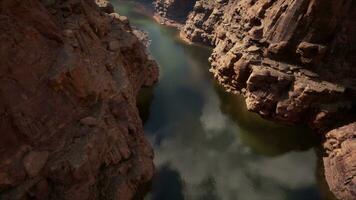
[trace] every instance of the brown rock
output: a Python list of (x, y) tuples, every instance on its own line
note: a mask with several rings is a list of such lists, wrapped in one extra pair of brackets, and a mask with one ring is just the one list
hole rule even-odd
[(317, 63), (324, 55), (326, 51), (326, 47), (321, 45), (309, 43), (307, 42), (301, 42), (298, 46), (296, 53), (300, 55), (302, 63), (308, 64), (313, 63)]
[[(137, 196), (142, 196), (153, 175), (153, 154), (150, 146), (144, 136), (142, 125), (136, 105), (136, 96), (142, 87), (151, 85), (156, 82), (158, 74), (157, 65), (146, 52), (146, 47), (133, 33), (132, 28), (126, 23), (103, 12), (112, 12), (106, 8), (99, 9), (94, 0), (41, 1), (35, 0), (22, 1), (4, 0), (0, 2), (0, 58), (0, 145), (0, 199), (120, 199), (127, 200)], [(110, 45), (111, 51), (106, 48), (110, 41), (116, 41)]]
[[(259, 113), (258, 108), (271, 108), (262, 113), (269, 113), (267, 117), (281, 121), (288, 124), (301, 123), (311, 123), (316, 116), (315, 112), (322, 111), (335, 114), (335, 123), (329, 118), (324, 124), (324, 129), (333, 127), (343, 121), (336, 116), (335, 107), (326, 105), (342, 104), (346, 100), (356, 102), (349, 94), (354, 93), (352, 87), (355, 83), (355, 71), (352, 67), (356, 62), (352, 54), (352, 42), (355, 42), (355, 30), (350, 19), (355, 17), (354, 15), (342, 18), (339, 14), (348, 9), (355, 9), (349, 4), (343, 6), (339, 3), (330, 0), (326, 2), (314, 1), (271, 1), (266, 0), (254, 1), (245, 0), (239, 1), (208, 1), (198, 0), (190, 13), (181, 33), (184, 38), (193, 42), (199, 42), (216, 46), (210, 59), (214, 76), (226, 89), (235, 93), (244, 89), (249, 105), (259, 106), (254, 111)], [(254, 71), (259, 68), (280, 75), (272, 80), (278, 82), (285, 76), (294, 76), (287, 86), (281, 87), (271, 84), (271, 77), (269, 73), (259, 75), (258, 81), (245, 82), (249, 80), (255, 80), (253, 76), (251, 79), (240, 78), (238, 66), (242, 66), (244, 70), (253, 67), (237, 64), (240, 59), (230, 59), (243, 54), (245, 62), (255, 66)], [(354, 104), (347, 109), (338, 109), (345, 117), (345, 122), (354, 115), (352, 109), (356, 105)], [(344, 32), (339, 32), (340, 27), (336, 28), (337, 24), (343, 27)], [(329, 6), (323, 8), (321, 4)], [(329, 9), (325, 13), (322, 9)], [(351, 91), (346, 93), (346, 88)], [(271, 100), (264, 101), (267, 97)], [(335, 88), (345, 88), (340, 90)], [(268, 104), (272, 102), (274, 106)], [(299, 18), (295, 16), (303, 16)]]
[(356, 133), (356, 123), (352, 123), (343, 127), (333, 130), (326, 134), (326, 141), (324, 144), (327, 154), (324, 158), (325, 175), (331, 190), (333, 191), (335, 195), (338, 199), (347, 200), (351, 200), (355, 199), (356, 189), (356, 139), (355, 141)]
[(43, 168), (47, 161), (48, 160), (49, 152), (45, 151), (41, 152), (34, 151), (32, 151), (28, 153), (23, 160), (23, 163), (27, 173), (30, 177), (34, 177), (38, 175)]
[(155, 2), (155, 7), (158, 19), (161, 23), (167, 24), (171, 21), (180, 22), (185, 22), (189, 12), (191, 11), (195, 4), (196, 0), (158, 0), (156, 1)]
[(120, 49), (121, 45), (121, 43), (119, 41), (115, 40), (114, 41), (110, 41), (109, 44), (108, 49), (111, 51), (118, 51)]
[(99, 124), (99, 120), (93, 117), (87, 117), (80, 120), (80, 122), (81, 124), (91, 126), (95, 126)]
[(95, 2), (99, 7), (102, 11), (111, 14), (109, 13), (113, 13), (115, 12), (114, 9), (113, 5), (107, 0), (95, 0)]

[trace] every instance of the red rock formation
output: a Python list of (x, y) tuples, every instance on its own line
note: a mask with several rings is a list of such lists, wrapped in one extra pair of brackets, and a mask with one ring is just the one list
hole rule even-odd
[[(307, 122), (320, 131), (337, 126), (337, 122), (346, 121), (349, 113), (353, 119), (355, 92), (355, 68), (351, 68), (355, 61), (351, 44), (355, 43), (355, 30), (349, 19), (356, 17), (346, 18), (338, 15), (338, 13), (356, 9), (352, 4), (341, 5), (332, 1), (324, 2), (322, 7), (318, 1), (300, 1), (296, 2), (282, 1), (260, 1), (253, 2), (245, 1), (236, 2), (226, 6), (226, 15), (232, 17), (224, 17), (224, 22), (219, 25), (214, 34), (216, 47), (212, 56), (212, 71), (218, 80), (229, 90), (233, 92), (241, 92), (245, 95), (248, 109), (259, 113), (265, 117), (287, 123), (296, 123)], [(344, 113), (345, 120), (340, 119), (338, 113)]]
[(216, 1), (201, 1), (197, 0), (195, 5), (192, 11), (189, 15), (187, 20), (184, 26), (181, 31), (181, 37), (185, 40), (189, 42), (197, 43), (201, 43), (210, 46), (214, 46), (214, 34), (217, 28), (222, 21), (223, 14), (226, 4), (220, 3)]
[(355, 140), (356, 136), (356, 123), (353, 123), (340, 128), (338, 128), (326, 134), (327, 141), (323, 144), (327, 154), (324, 158), (325, 172), (326, 178), (328, 182), (331, 189), (338, 198), (348, 200), (355, 199), (356, 193), (356, 144)]
[[(102, 12), (93, 0), (70, 0), (66, 1), (34, 0), (15, 1), (11, 0), (2, 0), (0, 4), (0, 175), (0, 199), (121, 199), (139, 198), (145, 190), (153, 174), (152, 151), (143, 134), (142, 124), (137, 111), (135, 98), (141, 87), (151, 85), (157, 80), (157, 68), (155, 62), (148, 58), (144, 45), (139, 41), (125, 19), (114, 13), (110, 14)], [(114, 11), (106, 6), (101, 9), (108, 12)]]
[[(216, 47), (210, 59), (212, 63), (212, 71), (220, 83), (226, 87), (228, 91), (244, 94), (249, 110), (256, 112), (267, 118), (290, 124), (306, 122), (321, 131), (337, 126), (337, 122), (354, 119), (354, 102), (356, 91), (355, 85), (356, 83), (355, 68), (351, 67), (356, 63), (354, 47), (356, 30), (354, 21), (355, 5), (350, 2), (345, 3), (330, 1), (323, 2), (306, 0), (297, 2), (261, 0), (257, 1), (243, 0), (239, 1), (198, 1), (181, 34), (193, 42), (211, 43)], [(352, 13), (350, 17), (343, 13)], [(343, 113), (342, 117), (336, 113)]]

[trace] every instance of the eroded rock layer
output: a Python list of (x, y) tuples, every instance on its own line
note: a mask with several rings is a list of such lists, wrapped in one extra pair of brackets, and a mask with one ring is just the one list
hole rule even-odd
[(0, 4), (0, 176), (0, 199), (112, 199), (127, 199), (140, 198), (146, 189), (153, 173), (153, 153), (143, 134), (142, 124), (137, 111), (135, 98), (141, 87), (153, 85), (157, 78), (157, 64), (147, 56), (144, 46), (134, 34), (126, 18), (114, 13), (111, 5), (97, 0), (101, 8), (96, 5), (94, 0), (69, 0), (65, 1), (35, 0), (16, 1), (12, 0), (2, 0)]
[[(264, 117), (291, 124), (306, 122), (319, 130), (337, 126), (334, 122), (352, 119), (355, 112), (356, 77), (355, 72), (355, 35), (356, 31), (354, 19), (356, 18), (355, 5), (350, 1), (312, 1), (308, 0), (298, 1), (259, 0), (259, 1), (243, 0), (239, 1), (198, 1), (181, 34), (193, 42), (211, 43), (215, 48), (211, 58), (212, 66), (211, 70), (220, 83), (226, 87), (228, 91), (244, 94), (249, 110), (260, 113)], [(337, 113), (343, 113), (342, 117)]]
[(330, 187), (339, 199), (347, 200), (356, 199), (354, 160), (350, 156), (356, 143), (355, 139), (349, 139), (344, 143), (342, 138), (356, 131), (351, 128), (342, 128), (334, 130), (338, 133), (338, 137), (329, 138), (334, 132), (326, 134), (330, 130), (356, 121), (356, 20), (356, 5), (354, 1), (314, 0), (197, 0), (184, 25), (181, 29), (182, 38), (191, 42), (209, 45), (215, 47), (210, 59), (212, 66), (210, 70), (218, 81), (230, 92), (244, 95), (249, 110), (258, 113), (264, 117), (281, 123), (290, 124), (306, 123), (323, 136), (327, 135), (325, 142), (336, 141), (345, 145), (339, 154), (339, 148), (331, 148), (325, 160), (326, 173)]
[(348, 200), (355, 199), (356, 193), (356, 144), (355, 140), (356, 136), (356, 123), (353, 123), (334, 130), (326, 134), (327, 141), (323, 145), (326, 150), (326, 155), (324, 158), (325, 171), (325, 175), (331, 189), (338, 198)]

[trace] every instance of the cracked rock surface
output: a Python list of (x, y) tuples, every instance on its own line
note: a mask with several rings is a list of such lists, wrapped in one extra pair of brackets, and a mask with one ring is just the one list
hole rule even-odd
[(326, 135), (327, 139), (323, 145), (326, 150), (326, 154), (327, 154), (324, 158), (325, 171), (325, 175), (331, 189), (334, 193), (339, 199), (355, 199), (356, 189), (356, 144), (355, 140), (356, 136), (356, 123), (353, 123), (331, 131)]
[(136, 107), (136, 96), (141, 87), (152, 85), (157, 80), (158, 70), (156, 64), (149, 56), (144, 45), (134, 34), (127, 20), (114, 12), (109, 2), (89, 0), (69, 0), (65, 1), (35, 0), (16, 1), (12, 0), (2, 0), (0, 4), (0, 138), (0, 199), (71, 199), (138, 199), (142, 198), (153, 175), (153, 152), (143, 133), (142, 123)]
[(356, 79), (354, 66), (356, 62), (354, 45), (356, 41), (355, 14), (355, 5), (350, 2), (343, 2), (310, 0), (295, 1), (261, 0), (257, 1), (245, 0), (238, 1), (197, 1), (193, 10), (189, 15), (181, 35), (192, 42), (198, 42), (214, 46), (214, 51), (210, 59), (212, 66), (211, 71), (219, 82), (230, 92), (243, 94), (246, 98), (248, 109), (258, 113), (264, 117), (288, 124), (307, 123), (319, 131), (324, 131), (355, 119)]

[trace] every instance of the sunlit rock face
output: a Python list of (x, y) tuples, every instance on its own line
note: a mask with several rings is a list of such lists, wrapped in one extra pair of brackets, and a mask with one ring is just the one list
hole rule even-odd
[(100, 8), (91, 0), (46, 1), (32, 0), (21, 1), (3, 0), (0, 4), (0, 97), (0, 199), (121, 199), (141, 198), (153, 173), (153, 153), (143, 134), (142, 124), (137, 111), (135, 98), (141, 87), (151, 85), (157, 80), (157, 68), (155, 62), (149, 59), (144, 46), (134, 34), (128, 23), (127, 19), (113, 12), (112, 6), (106, 2), (98, 1)]

